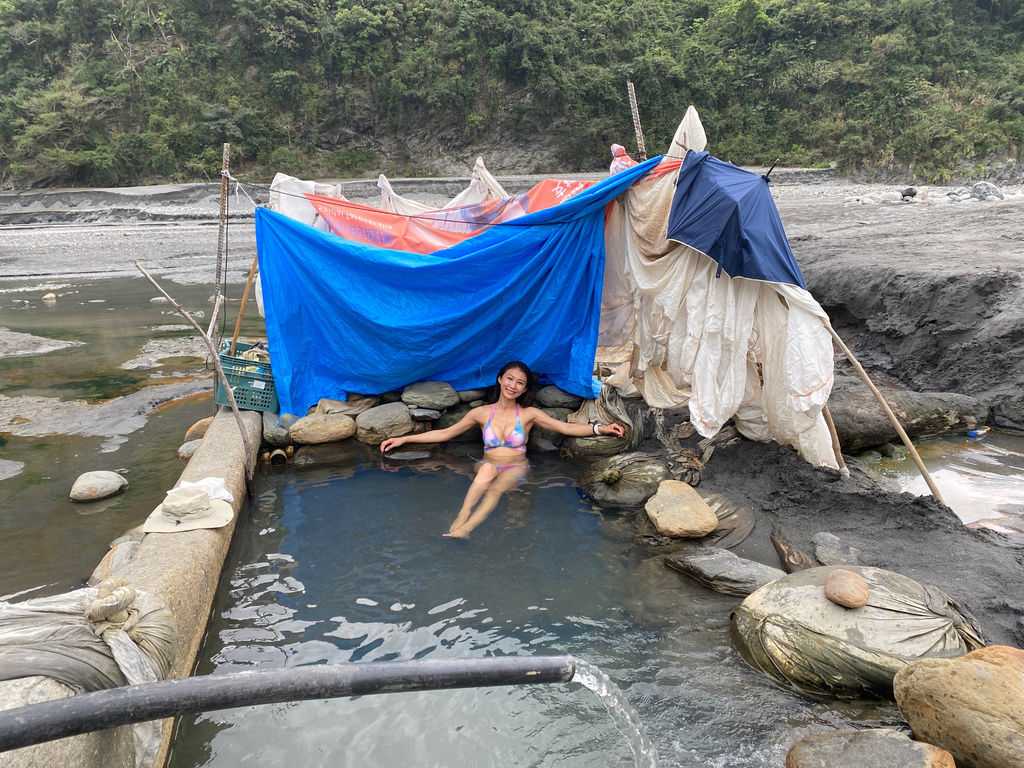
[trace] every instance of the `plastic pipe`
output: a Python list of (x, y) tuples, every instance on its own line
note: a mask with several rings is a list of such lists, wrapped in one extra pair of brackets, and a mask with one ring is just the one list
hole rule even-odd
[(476, 687), (570, 682), (576, 669), (573, 656), (544, 657), (494, 657), (458, 660), (432, 660), (326, 665), (192, 677), (116, 688), (0, 711), (0, 752), (112, 727), (185, 714), (259, 704), (399, 692)]

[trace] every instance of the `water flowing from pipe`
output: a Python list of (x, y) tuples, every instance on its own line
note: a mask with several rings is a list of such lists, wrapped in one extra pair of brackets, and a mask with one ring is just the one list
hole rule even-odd
[(626, 738), (632, 751), (636, 768), (657, 768), (658, 762), (657, 751), (649, 738), (636, 710), (631, 706), (618, 686), (598, 667), (578, 657), (574, 657), (575, 669), (571, 682), (579, 683), (596, 694), (604, 705), (617, 728)]

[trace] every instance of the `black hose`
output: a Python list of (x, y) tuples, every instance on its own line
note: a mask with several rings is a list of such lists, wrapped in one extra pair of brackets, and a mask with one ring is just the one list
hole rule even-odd
[(410, 691), (565, 682), (570, 682), (576, 669), (573, 656), (544, 657), (496, 657), (456, 660), (432, 660), (324, 665), (195, 677), (136, 685), (82, 694), (0, 712), (0, 752), (117, 726), (184, 714), (268, 703)]

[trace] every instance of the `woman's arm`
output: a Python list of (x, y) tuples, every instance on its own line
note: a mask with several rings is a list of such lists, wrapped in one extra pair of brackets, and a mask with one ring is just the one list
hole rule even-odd
[(386, 439), (380, 444), (380, 451), (387, 452), (408, 443), (438, 443), (445, 442), (465, 432), (474, 426), (480, 424), (480, 416), (479, 412), (487, 406), (480, 406), (469, 411), (457, 422), (453, 425), (441, 430), (432, 430), (425, 432)]
[(594, 426), (589, 424), (580, 424), (564, 422), (553, 418), (539, 408), (530, 407), (528, 414), (531, 424), (568, 436), (581, 437), (600, 435), (613, 435), (621, 438), (625, 434), (622, 426), (616, 423), (605, 425), (597, 425), (596, 430)]

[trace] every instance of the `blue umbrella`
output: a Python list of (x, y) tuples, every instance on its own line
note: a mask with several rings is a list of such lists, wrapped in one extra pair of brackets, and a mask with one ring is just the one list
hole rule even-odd
[(728, 276), (791, 284), (806, 289), (806, 285), (789, 244), (769, 189), (767, 176), (755, 174), (718, 159), (705, 152), (689, 151), (680, 169), (668, 222), (667, 238), (690, 246), (712, 258)]

